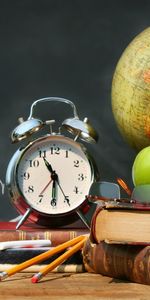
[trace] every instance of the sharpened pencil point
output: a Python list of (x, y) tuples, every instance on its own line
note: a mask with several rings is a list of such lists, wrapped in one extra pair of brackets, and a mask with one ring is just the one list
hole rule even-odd
[(0, 281), (1, 281), (6, 278), (8, 277), (8, 276), (7, 272), (0, 272)]

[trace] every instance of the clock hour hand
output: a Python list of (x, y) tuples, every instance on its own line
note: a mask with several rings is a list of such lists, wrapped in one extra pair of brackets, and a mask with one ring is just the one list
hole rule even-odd
[(52, 175), (54, 171), (52, 168), (51, 164), (49, 164), (49, 162), (43, 157), (44, 162), (48, 170)]
[(58, 180), (58, 176), (56, 172), (54, 171), (56, 170), (53, 170), (51, 165), (44, 157), (43, 159), (45, 164), (47, 168), (50, 172), (51, 174), (51, 178), (53, 181), (57, 181)]

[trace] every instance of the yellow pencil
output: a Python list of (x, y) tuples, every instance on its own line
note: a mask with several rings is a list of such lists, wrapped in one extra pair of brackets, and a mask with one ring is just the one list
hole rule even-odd
[(13, 267), (8, 270), (4, 272), (0, 272), (0, 281), (1, 281), (9, 276), (10, 276), (19, 272), (34, 264), (40, 263), (40, 262), (45, 260), (54, 255), (62, 251), (68, 247), (72, 246), (83, 240), (86, 237), (84, 236), (79, 236), (62, 244), (57, 246), (53, 249), (51, 249), (46, 252), (36, 256), (22, 263), (17, 265), (18, 266)]
[(84, 243), (87, 238), (88, 237), (83, 237), (83, 239), (79, 242), (73, 246), (67, 251), (52, 262), (48, 265), (47, 265), (43, 268), (42, 268), (40, 272), (36, 273), (31, 279), (32, 283), (36, 283), (49, 272), (56, 268), (56, 267), (62, 263), (72, 255), (76, 252), (81, 249), (84, 244)]

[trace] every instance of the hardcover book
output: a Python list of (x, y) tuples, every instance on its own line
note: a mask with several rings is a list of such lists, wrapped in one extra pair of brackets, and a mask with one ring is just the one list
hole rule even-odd
[[(17, 248), (1, 250), (0, 253), (0, 264), (19, 264), (30, 259), (51, 249), (50, 247), (42, 247), (40, 248)], [(65, 261), (65, 264), (82, 264), (82, 257), (81, 250), (79, 250), (70, 257)], [(55, 260), (57, 258), (63, 253), (65, 253), (65, 251), (62, 251), (45, 260), (44, 260), (39, 264), (48, 264)]]
[(17, 224), (16, 222), (0, 222), (0, 242), (8, 241), (23, 240), (44, 239), (52, 240), (51, 241), (51, 246), (53, 247), (72, 239), (80, 235), (89, 234), (89, 230), (90, 229), (77, 227), (73, 228), (68, 228), (70, 227), (65, 228), (61, 228), (53, 229), (31, 223), (26, 222), (25, 225), (21, 226), (18, 230), (15, 229)]
[(92, 219), (91, 226), (91, 230), (90, 235), (92, 240), (98, 243), (104, 241), (107, 243), (140, 244), (150, 244), (150, 207), (141, 204), (123, 203), (116, 203), (111, 201), (107, 203), (102, 207), (99, 207), (95, 212)]
[[(44, 253), (51, 249), (48, 247), (43, 247), (39, 248), (16, 248), (4, 250), (0, 251), (0, 272), (3, 272), (8, 270), (9, 269), (38, 255)], [(66, 272), (75, 273), (83, 272), (85, 271), (83, 263), (83, 259), (82, 255), (81, 250), (79, 250), (70, 257), (56, 268), (53, 270), (56, 272)], [(49, 258), (37, 264), (31, 266), (23, 270), (23, 272), (39, 272), (42, 268), (56, 259), (63, 253), (66, 251), (63, 251), (63, 252), (56, 254)]]
[(149, 266), (150, 256), (150, 246), (138, 245), (131, 245), (125, 244), (127, 245), (115, 244), (108, 244), (104, 242), (94, 243), (88, 238), (84, 245), (82, 252), (83, 256), (83, 261), (86, 271), (91, 272), (97, 273), (103, 275), (120, 279), (123, 279), (138, 283), (150, 285), (150, 270)]

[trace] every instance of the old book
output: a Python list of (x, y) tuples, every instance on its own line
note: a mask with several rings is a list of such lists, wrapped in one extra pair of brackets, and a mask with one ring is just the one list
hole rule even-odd
[[(32, 258), (40, 254), (44, 253), (52, 248), (48, 247), (41, 247), (39, 248), (17, 248), (7, 249), (0, 251), (0, 264), (19, 264)], [(71, 256), (65, 261), (65, 264), (82, 264), (82, 257), (81, 250), (79, 250)], [(45, 260), (44, 260), (39, 264), (48, 264), (55, 260), (57, 258), (63, 253), (66, 251), (62, 251)]]
[[(50, 272), (65, 273), (81, 273), (86, 272), (86, 271), (83, 264), (64, 264), (64, 263), (60, 265)], [(38, 265), (33, 265), (21, 271), (22, 272), (31, 272), (33, 273), (40, 272), (41, 269), (45, 267), (45, 264), (42, 264)], [(8, 270), (13, 267), (17, 266), (17, 264), (0, 264), (0, 272), (3, 272)]]
[(99, 244), (94, 243), (88, 238), (84, 245), (82, 252), (83, 256), (83, 261), (86, 271), (96, 273), (115, 278), (128, 280), (134, 282), (144, 284), (150, 284), (150, 270), (149, 266), (150, 258), (150, 246), (138, 245), (134, 245), (108, 244), (104, 242), (97, 243)]
[[(51, 249), (50, 247), (42, 247), (38, 248), (17, 248), (4, 250), (0, 251), (0, 272), (5, 271), (21, 263), (47, 251)], [(82, 255), (81, 250), (75, 253), (60, 265), (52, 271), (57, 272), (64, 272), (77, 273), (85, 271), (83, 263), (83, 259)], [(38, 272), (45, 266), (53, 261), (61, 255), (64, 251), (62, 252), (54, 255), (48, 259), (45, 260), (38, 264), (34, 265), (31, 266), (23, 270), (23, 272)]]
[(139, 204), (136, 207), (136, 204), (120, 203), (116, 203), (110, 201), (109, 203), (105, 203), (104, 207), (99, 207), (95, 212), (92, 219), (91, 226), (91, 231), (90, 235), (92, 240), (98, 243), (102, 241), (109, 243), (113, 243), (144, 244), (150, 244), (150, 207)]
[(0, 242), (6, 241), (21, 240), (42, 239), (47, 239), (51, 240), (51, 246), (56, 246), (69, 240), (72, 239), (77, 236), (87, 234), (89, 233), (89, 229), (85, 228), (61, 228), (53, 229), (29, 223), (28, 222), (24, 225), (18, 230), (15, 229), (17, 223), (15, 222), (0, 222)]

